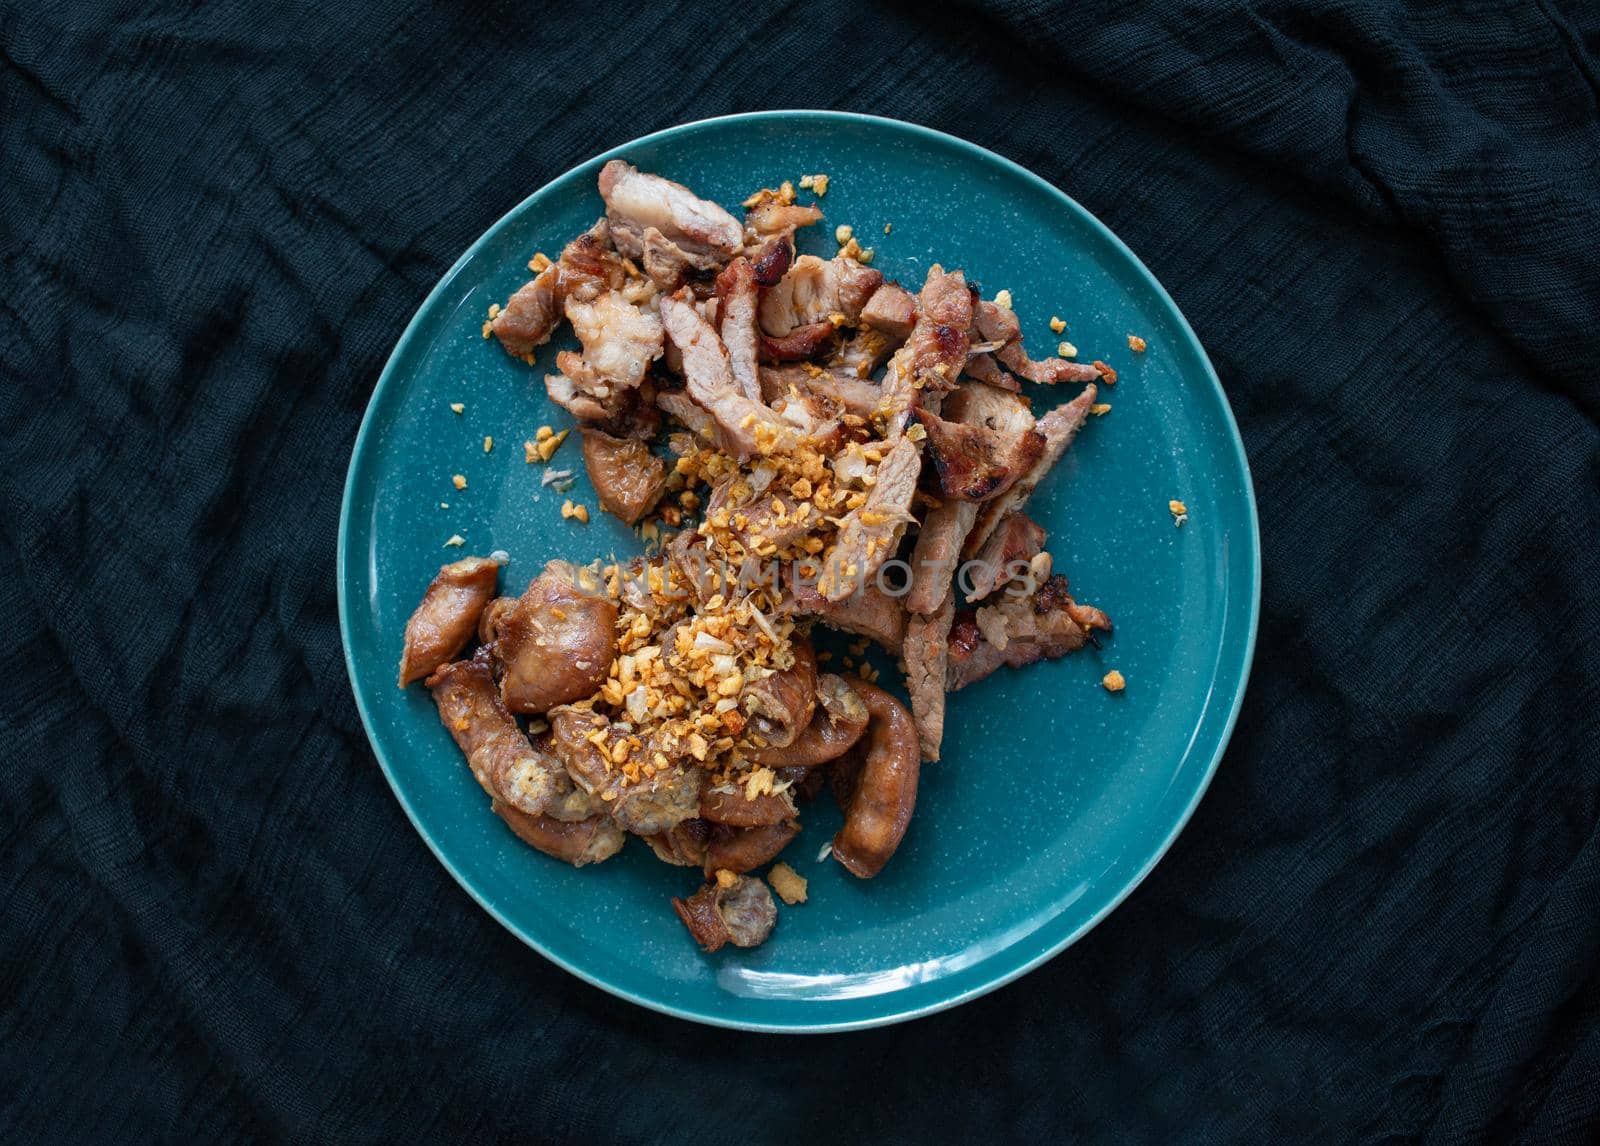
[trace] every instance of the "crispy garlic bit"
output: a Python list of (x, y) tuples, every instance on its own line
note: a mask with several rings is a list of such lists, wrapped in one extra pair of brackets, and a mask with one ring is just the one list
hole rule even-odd
[(1130, 350), (1135, 353), (1143, 353), (1147, 348), (1147, 342), (1141, 337), (1130, 334), (1127, 339), (1127, 342)]
[(463, 414), (465, 408), (464, 403), (457, 402), (455, 403), (451, 403), (449, 407), (453, 413), (459, 415)]
[(589, 520), (589, 513), (587, 507), (580, 503), (575, 503), (570, 499), (566, 499), (561, 508), (562, 519), (575, 519), (582, 523), (587, 524)]
[(774, 865), (768, 874), (768, 880), (773, 889), (786, 904), (793, 905), (807, 902), (808, 881), (786, 863), (780, 861)]
[(1188, 519), (1188, 512), (1185, 503), (1179, 500), (1173, 499), (1168, 502), (1169, 511), (1172, 515), (1176, 526), (1181, 527)]
[(444, 547), (462, 547), (465, 543), (465, 538), (458, 534), (454, 534), (444, 543)]
[(1121, 672), (1113, 669), (1105, 674), (1101, 683), (1106, 691), (1114, 693), (1123, 691), (1126, 686), (1126, 681)]
[(1077, 347), (1069, 341), (1063, 341), (1059, 343), (1057, 352), (1059, 357), (1066, 359), (1076, 358), (1078, 351)]
[(799, 188), (812, 190), (818, 198), (825, 197), (830, 183), (830, 177), (826, 174), (804, 175), (799, 182)]
[(1066, 325), (1065, 321), (1058, 316), (1052, 316), (1049, 322), (1051, 331), (1058, 334), (1064, 332)]
[(1090, 406), (1090, 413), (1095, 416), (1103, 416), (1109, 413), (1113, 407), (1108, 403), (1097, 403)]

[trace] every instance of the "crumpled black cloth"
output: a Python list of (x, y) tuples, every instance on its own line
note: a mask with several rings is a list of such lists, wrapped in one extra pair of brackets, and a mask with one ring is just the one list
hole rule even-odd
[[(754, 5), (112, 4), (83, 0), (0, 13), (0, 656), (5, 666), (0, 865), (0, 1140), (587, 1140), (1595, 1141), (1600, 1112), (1600, 11), (1572, 0), (1406, 7), (1377, 0), (976, 6), (951, 13), (819, 0)], [(473, 238), (526, 193), (578, 161), (632, 136), (712, 113), (826, 105), (910, 118), (992, 147), (1063, 187), (1119, 232), (1170, 289), (1214, 358), (1244, 432), (1260, 501), (1266, 585), (1255, 674), (1232, 747), (1197, 816), (1149, 881), (1091, 935), (1045, 967), (982, 1001), (907, 1026), (846, 1036), (782, 1039), (698, 1028), (618, 1002), (546, 964), (479, 910), (427, 853), (387, 788), (360, 730), (341, 658), (332, 575), (342, 475), (362, 410), (386, 355), (426, 291)]]

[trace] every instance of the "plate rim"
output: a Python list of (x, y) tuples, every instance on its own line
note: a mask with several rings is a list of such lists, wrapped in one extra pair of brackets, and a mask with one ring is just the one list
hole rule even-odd
[[(586, 983), (627, 1002), (686, 1021), (728, 1029), (775, 1034), (826, 1034), (868, 1029), (905, 1022), (954, 1008), (1008, 985), (1059, 955), (1098, 925), (1144, 882), (1186, 827), (1209, 788), (1232, 737), (1253, 670), (1261, 606), (1262, 568), (1259, 517), (1249, 459), (1228, 397), (1200, 339), (1161, 282), (1116, 233), (1062, 189), (1012, 159), (955, 135), (909, 121), (866, 113), (823, 109), (770, 109), (707, 117), (674, 125), (629, 140), (584, 159), (556, 175), (503, 213), (468, 245), (417, 306), (390, 353), (370, 393), (347, 465), (338, 525), (335, 578), (340, 633), (346, 671), (366, 739), (391, 790), (418, 835), (449, 874), (479, 907), (540, 956)], [(1145, 862), (1105, 904), (1046, 948), (1001, 974), (942, 999), (862, 1018), (794, 1023), (746, 1020), (636, 995), (559, 956), (484, 899), (425, 828), (374, 733), (374, 721), (359, 687), (352, 635), (349, 569), (349, 545), (358, 463), (374, 427), (374, 413), (397, 372), (397, 363), (417, 334), (423, 317), (476, 254), (537, 198), (558, 183), (591, 164), (710, 124), (800, 118), (884, 126), (964, 151), (996, 165), (1052, 197), (1125, 257), (1167, 310), (1196, 353), (1221, 409), (1232, 451), (1241, 469), (1251, 548), (1249, 610), (1238, 685), (1209, 761), (1184, 808)]]

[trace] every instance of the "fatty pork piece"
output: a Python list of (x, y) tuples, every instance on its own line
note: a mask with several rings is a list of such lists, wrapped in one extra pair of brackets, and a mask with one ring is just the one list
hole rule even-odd
[(841, 601), (872, 581), (881, 565), (894, 555), (907, 524), (914, 519), (909, 511), (922, 463), (914, 442), (901, 437), (877, 466), (875, 481), (863, 504), (845, 515), (833, 545), (825, 557), (817, 588), (828, 601)]
[(612, 240), (618, 251), (630, 257), (644, 259), (647, 232), (656, 231), (657, 259), (670, 259), (676, 256), (665, 249), (670, 245), (687, 265), (701, 271), (716, 269), (742, 250), (744, 233), (741, 223), (716, 203), (700, 198), (683, 185), (652, 174), (644, 173), (622, 160), (611, 160), (600, 170), (598, 188), (605, 202)]
[(939, 760), (945, 721), (946, 677), (949, 651), (948, 644), (955, 613), (954, 597), (947, 594), (942, 605), (930, 616), (912, 615), (907, 624), (903, 657), (906, 667), (906, 683), (922, 758), (932, 761)]
[(890, 281), (882, 283), (873, 293), (860, 312), (859, 319), (861, 325), (887, 335), (897, 344), (905, 341), (913, 329), (917, 313), (917, 297), (898, 283)]
[(514, 293), (491, 323), (491, 330), (511, 356), (529, 360), (534, 350), (548, 340), (563, 315), (563, 308), (568, 299), (589, 300), (605, 290), (620, 290), (627, 276), (617, 255), (611, 248), (609, 223), (603, 217), (587, 232), (568, 243), (559, 259)]
[[(912, 555), (913, 585), (906, 599), (907, 609), (916, 614), (931, 614), (937, 610), (948, 593), (967, 537), (979, 518), (979, 506), (973, 502), (945, 500), (926, 513)], [(940, 416), (956, 424), (978, 426), (1005, 438), (1020, 439), (1034, 431), (1035, 420), (1022, 396), (983, 383), (967, 382), (945, 397)]]
[(503, 667), (501, 695), (506, 707), (514, 713), (537, 713), (593, 695), (603, 684), (616, 653), (616, 604), (607, 598), (597, 576), (591, 570), (579, 570), (564, 561), (551, 561), (496, 626), (494, 655)]
[(998, 345), (993, 354), (1000, 364), (1016, 374), (1032, 382), (1047, 385), (1070, 382), (1093, 382), (1101, 376), (1098, 367), (1057, 358), (1036, 361), (1028, 357), (1022, 343), (1019, 320), (1012, 310), (989, 301), (980, 301), (974, 308), (973, 327), (980, 340)]
[(719, 876), (688, 899), (673, 898), (672, 902), (675, 910), (696, 941), (709, 953), (713, 953), (729, 942), (746, 948), (758, 946), (769, 937), (776, 923), (777, 911), (772, 896), (765, 883), (758, 878), (729, 873), (728, 883)]
[(743, 393), (734, 378), (727, 351), (713, 329), (688, 298), (678, 294), (661, 299), (660, 310), (667, 337), (681, 351), (688, 394), (715, 419), (723, 448), (744, 462), (750, 458), (764, 441), (772, 448), (791, 448), (798, 437), (793, 427), (781, 421), (771, 409)]
[(793, 663), (787, 668), (774, 671), (764, 678), (746, 683), (740, 694), (740, 705), (749, 719), (750, 729), (769, 745), (780, 748), (789, 745), (811, 721), (816, 703), (817, 665), (815, 654), (808, 640), (796, 639), (792, 642)]
[(912, 410), (912, 417), (927, 431), (924, 452), (936, 492), (943, 498), (967, 501), (984, 501), (1001, 495), (1029, 471), (1045, 448), (1045, 438), (1032, 428), (1012, 437), (985, 426), (948, 421), (926, 410)]
[(937, 264), (931, 266), (919, 297), (917, 319), (907, 340), (891, 359), (883, 381), (882, 409), (887, 418), (890, 435), (897, 436), (904, 430), (912, 409), (922, 403), (922, 392), (940, 393), (954, 388), (967, 361), (972, 313), (972, 297), (961, 271), (947, 273)]
[(602, 378), (574, 351), (561, 351), (556, 355), (557, 374), (547, 374), (544, 380), (548, 396), (582, 423), (599, 427), (616, 436), (646, 439), (653, 436), (660, 424), (660, 416), (656, 409), (656, 396), (648, 379), (639, 388), (623, 388)]
[(584, 793), (578, 791), (561, 763), (529, 742), (501, 701), (487, 657), (445, 665), (426, 681), (443, 723), (461, 749), (475, 778), (492, 800), (506, 804), (528, 816), (547, 816), (560, 821), (579, 821), (594, 815), (597, 810)]
[[(657, 769), (652, 776), (641, 772), (639, 781), (630, 783), (621, 767), (590, 737), (597, 732), (603, 733), (607, 745), (616, 743), (624, 734), (599, 713), (564, 705), (549, 712), (554, 754), (561, 760), (575, 784), (611, 813), (621, 827), (639, 836), (650, 837), (665, 833), (699, 814), (702, 774), (696, 768), (673, 765)], [(648, 759), (652, 752), (647, 745), (642, 758)]]
[(637, 439), (621, 439), (594, 428), (584, 428), (582, 432), (585, 467), (603, 508), (631, 527), (655, 505), (666, 482), (666, 466), (664, 461), (653, 454), (647, 444)]
[(1082, 427), (1097, 394), (1097, 388), (1091, 384), (1075, 399), (1051, 410), (1035, 422), (1035, 430), (1045, 438), (1044, 448), (1027, 473), (1001, 495), (983, 504), (962, 548), (962, 558), (970, 559), (981, 549), (1004, 517), (1023, 508), (1034, 490), (1065, 452)]
[[(1006, 516), (973, 558), (965, 578), (966, 602), (970, 604), (982, 600), (1012, 580), (1033, 573), (1035, 559), (1043, 553), (1048, 532), (1022, 512), (1015, 512)], [(1048, 576), (1048, 557), (1044, 563)]]
[(609, 385), (621, 389), (630, 389), (640, 385), (651, 362), (661, 357), (663, 349), (663, 329), (658, 315), (631, 304), (619, 291), (607, 291), (586, 302), (570, 296), (565, 305), (566, 314), (582, 346), (581, 356), (592, 374)]
[(481, 614), (494, 596), (500, 562), (492, 558), (468, 557), (441, 567), (406, 626), (399, 675), (400, 688), (426, 677), (459, 654), (475, 634)]
[(752, 237), (760, 241), (776, 237), (792, 241), (793, 234), (799, 228), (811, 225), (823, 219), (823, 212), (814, 205), (798, 205), (771, 189), (764, 189), (744, 201), (747, 240)]
[(907, 621), (906, 611), (900, 600), (878, 586), (876, 577), (865, 583), (855, 592), (836, 602), (826, 600), (812, 579), (821, 569), (806, 562), (791, 563), (789, 580), (791, 606), (797, 614), (814, 616), (830, 627), (843, 632), (869, 638), (888, 651), (897, 655), (901, 652)]
[(798, 329), (828, 322), (832, 315), (841, 314), (846, 322), (854, 322), (883, 282), (883, 274), (845, 256), (824, 260), (812, 254), (798, 257), (782, 279), (761, 298), (758, 312), (761, 331), (772, 339), (781, 339), (792, 334)]
[(1055, 574), (1042, 583), (1031, 596), (1016, 598), (1002, 595), (995, 604), (958, 612), (951, 629), (946, 686), (954, 692), (990, 674), (1003, 665), (1021, 667), (1043, 659), (1056, 659), (1084, 646), (1093, 630), (1110, 631), (1112, 623), (1100, 609), (1078, 604), (1070, 595), (1066, 578)]

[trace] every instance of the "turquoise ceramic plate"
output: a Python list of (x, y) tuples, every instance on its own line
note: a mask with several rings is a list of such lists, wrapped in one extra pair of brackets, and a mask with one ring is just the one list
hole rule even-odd
[[(421, 305), (379, 380), (353, 452), (339, 534), (339, 596), (349, 675), (375, 753), (407, 813), (442, 863), (491, 914), (540, 953), (587, 981), (645, 1006), (705, 1023), (774, 1031), (840, 1030), (894, 1022), (954, 1005), (1017, 978), (1082, 935), (1132, 891), (1167, 849), (1200, 799), (1226, 744), (1246, 683), (1258, 613), (1259, 541), (1247, 463), (1224, 394), (1196, 338), (1162, 287), (1116, 237), (1062, 192), (1009, 161), (953, 137), (896, 121), (828, 112), (768, 112), (688, 124), (623, 145), (561, 176), (509, 212), (467, 251)], [(801, 245), (831, 255), (833, 227), (848, 222), (887, 275), (918, 287), (931, 261), (962, 268), (989, 293), (1009, 288), (1033, 352), (1045, 357), (1059, 340), (1047, 323), (1060, 314), (1083, 357), (1108, 360), (1122, 376), (1103, 396), (1115, 410), (1091, 423), (1030, 504), (1078, 598), (1104, 607), (1117, 624), (1104, 649), (997, 675), (952, 697), (943, 762), (926, 767), (915, 817), (901, 849), (878, 879), (860, 882), (817, 854), (839, 825), (831, 800), (817, 800), (785, 858), (810, 879), (810, 903), (782, 910), (776, 934), (760, 949), (702, 955), (667, 903), (698, 883), (690, 870), (664, 866), (636, 841), (613, 861), (577, 872), (524, 847), (492, 814), (420, 686), (399, 692), (393, 678), (405, 620), (440, 563), (466, 552), (509, 551), (503, 584), (518, 592), (548, 558), (634, 553), (636, 537), (599, 511), (586, 528), (560, 519), (561, 496), (540, 488), (541, 467), (524, 464), (521, 444), (539, 425), (571, 423), (543, 394), (542, 376), (480, 337), (486, 309), (523, 283), (534, 251), (554, 252), (601, 214), (595, 172), (616, 155), (733, 207), (755, 188), (826, 171), (825, 221)], [(573, 442), (556, 459), (581, 475), (573, 498), (595, 505)], [(1111, 696), (1099, 684), (1111, 667), (1126, 675), (1127, 691)], [(1175, 528), (1168, 499), (1187, 502), (1189, 522)], [(1038, 394), (1040, 405), (1067, 399), (1076, 389)], [(1146, 354), (1129, 352), (1130, 333), (1149, 341)], [(453, 533), (466, 538), (465, 550), (443, 548)]]

